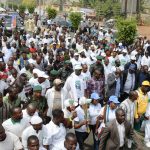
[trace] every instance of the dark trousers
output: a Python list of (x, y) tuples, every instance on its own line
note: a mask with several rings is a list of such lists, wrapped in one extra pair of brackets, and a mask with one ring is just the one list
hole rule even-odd
[(80, 150), (84, 150), (84, 142), (88, 136), (89, 134), (86, 132), (81, 132), (75, 131), (76, 137), (79, 144), (79, 146)]
[(98, 150), (99, 148), (99, 140), (97, 140), (95, 139), (95, 135), (96, 125), (89, 125), (90, 130), (92, 130), (93, 136), (94, 146), (94, 150)]

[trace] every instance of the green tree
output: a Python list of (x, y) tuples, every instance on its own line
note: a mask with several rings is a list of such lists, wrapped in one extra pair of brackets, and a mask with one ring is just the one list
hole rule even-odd
[(117, 36), (117, 40), (123, 42), (125, 44), (129, 45), (133, 43), (136, 35), (137, 35), (136, 22), (135, 20), (128, 20), (118, 19), (117, 22), (117, 29), (118, 31)]
[(15, 12), (18, 8), (18, 5), (14, 3), (13, 5), (12, 3), (12, 6)]
[(78, 29), (78, 27), (82, 19), (81, 13), (76, 12), (72, 12), (69, 17), (71, 21), (73, 28)]
[(22, 0), (22, 5), (25, 5), (26, 7), (30, 6), (34, 6), (35, 8), (36, 4), (36, 0)]
[(21, 14), (25, 12), (26, 8), (26, 6), (24, 5), (20, 5), (19, 8), (19, 13), (21, 13)]
[(35, 7), (31, 5), (32, 6), (27, 6), (27, 8), (30, 14), (33, 14), (35, 9)]
[(8, 3), (8, 8), (12, 9), (12, 3)]
[(95, 9), (97, 16), (100, 17), (111, 18), (113, 16), (119, 16), (121, 15), (120, 11), (121, 13), (121, 3), (119, 1), (115, 0), (92, 0), (90, 1), (89, 2), (91, 7)]
[(0, 5), (3, 9), (4, 6), (4, 3), (0, 3)]
[(47, 12), (49, 20), (50, 19), (54, 19), (56, 17), (57, 13), (58, 12), (54, 9), (49, 7), (48, 9), (47, 7)]

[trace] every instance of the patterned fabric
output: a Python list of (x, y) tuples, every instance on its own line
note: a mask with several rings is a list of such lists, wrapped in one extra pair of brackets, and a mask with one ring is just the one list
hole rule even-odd
[(40, 116), (42, 117), (42, 116), (44, 112), (47, 108), (48, 106), (47, 105), (47, 101), (45, 97), (41, 96), (39, 99), (35, 99), (33, 96), (32, 98), (29, 102), (29, 103), (33, 103), (36, 107), (38, 111)]
[(10, 113), (9, 106), (8, 108), (6, 102), (5, 104), (4, 102), (2, 107), (0, 107), (0, 123), (2, 123), (9, 118), (10, 118)]
[(61, 102), (61, 92), (57, 91), (55, 91), (54, 95), (53, 108), (54, 109), (62, 109)]
[(87, 81), (87, 91), (88, 91), (90, 95), (94, 92), (98, 93), (100, 96), (101, 97), (103, 98), (104, 94), (103, 96), (104, 92), (105, 79), (103, 78), (101, 78), (98, 80), (93, 77), (91, 79)]

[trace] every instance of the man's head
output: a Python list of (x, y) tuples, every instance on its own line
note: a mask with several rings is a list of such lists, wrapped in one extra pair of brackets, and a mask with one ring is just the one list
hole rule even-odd
[(58, 109), (54, 109), (52, 112), (53, 120), (55, 123), (56, 124), (58, 125), (64, 121), (64, 114), (62, 110)]
[(129, 67), (129, 73), (131, 74), (135, 73), (136, 69), (136, 68), (135, 64), (131, 64)]
[(115, 60), (115, 66), (117, 67), (121, 66), (119, 65), (121, 64), (119, 59)]
[(28, 136), (27, 144), (28, 150), (39, 150), (40, 145), (39, 144), (39, 140), (37, 136), (33, 135), (32, 134), (29, 138)]
[(139, 94), (135, 91), (130, 91), (129, 95), (129, 99), (134, 102), (136, 99), (137, 101), (138, 95)]
[(41, 56), (37, 56), (36, 59), (36, 63), (39, 64), (41, 63), (42, 59), (42, 57)]
[(14, 107), (12, 110), (12, 114), (11, 118), (16, 121), (20, 121), (23, 117), (22, 109), (19, 107)]
[(33, 90), (33, 94), (35, 98), (37, 98), (41, 97), (42, 87), (39, 85), (35, 85), (37, 86), (34, 86)]
[(4, 127), (1, 125), (0, 126), (0, 142), (4, 141), (6, 139), (6, 135)]
[(15, 99), (18, 95), (18, 90), (14, 87), (9, 87), (8, 89), (9, 97), (10, 99), (14, 99), (15, 101)]
[(103, 57), (101, 56), (97, 56), (96, 59), (97, 59), (96, 63), (99, 64), (103, 63), (102, 62)]
[(88, 68), (87, 64), (83, 64), (85, 65), (82, 65), (82, 70), (85, 74), (87, 72)]
[(141, 88), (142, 92), (146, 94), (148, 91), (150, 86), (150, 82), (145, 80), (145, 81), (142, 82)]
[(119, 124), (122, 124), (125, 120), (125, 112), (122, 108), (118, 108), (115, 113), (116, 115), (116, 119)]
[(23, 73), (19, 76), (19, 78), (20, 80), (23, 85), (26, 85), (28, 80), (27, 78), (27, 74)]
[(146, 65), (144, 65), (143, 67), (143, 71), (146, 75), (148, 72), (149, 67)]
[(121, 76), (121, 70), (118, 68), (116, 68), (115, 75), (117, 76)]
[(65, 138), (64, 145), (67, 150), (75, 150), (77, 145), (77, 139), (74, 133), (68, 133)]
[(94, 72), (94, 76), (97, 80), (98, 79), (102, 76), (102, 74), (99, 70), (95, 70)]
[(76, 65), (75, 68), (75, 73), (78, 77), (81, 73), (82, 69), (81, 65)]
[(77, 53), (74, 54), (74, 58), (77, 62), (79, 58), (79, 54)]
[(60, 91), (61, 90), (63, 86), (63, 82), (59, 79), (55, 79), (53, 83), (54, 86), (56, 91)]
[(33, 116), (30, 121), (31, 125), (33, 126), (34, 130), (38, 131), (42, 129), (42, 125), (43, 123), (42, 119), (38, 116)]
[(14, 68), (13, 65), (13, 61), (8, 61), (7, 64), (9, 70), (10, 70)]
[(17, 77), (18, 72), (17, 71), (14, 67), (10, 72), (12, 76), (16, 79)]
[(29, 116), (33, 116), (35, 114), (36, 110), (36, 106), (32, 103), (30, 103), (29, 105), (28, 103), (27, 109), (26, 109)]
[(107, 58), (104, 59), (104, 64), (107, 66), (109, 63), (109, 59)]

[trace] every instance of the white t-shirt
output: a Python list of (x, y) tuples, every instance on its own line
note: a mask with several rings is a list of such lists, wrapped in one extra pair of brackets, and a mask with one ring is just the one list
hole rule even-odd
[(45, 126), (44, 124), (41, 131), (40, 129), (37, 134), (36, 130), (34, 130), (32, 126), (30, 126), (23, 131), (22, 136), (22, 143), (25, 150), (27, 150), (27, 143), (28, 137), (31, 137), (29, 136), (34, 135), (38, 137), (40, 146), (41, 146), (42, 148), (43, 144), (44, 141), (44, 145), (48, 145), (48, 142), (47, 129)]
[[(64, 146), (64, 142), (66, 134), (66, 129), (62, 123), (58, 126), (57, 125), (52, 122), (54, 121), (50, 121), (50, 123), (46, 125), (48, 133), (49, 143), (49, 150), (60, 149)], [(46, 145), (45, 143), (42, 144)]]
[[(85, 120), (85, 114), (83, 109), (79, 106), (76, 108), (77, 116), (74, 120), (75, 122), (79, 122), (79, 123)], [(87, 128), (86, 125), (81, 126), (80, 128), (76, 129), (75, 130), (79, 132), (87, 132)]]
[(25, 128), (29, 126), (28, 120), (24, 118), (20, 120), (22, 121), (13, 123), (11, 118), (3, 122), (3, 124), (2, 124), (5, 130), (10, 132), (14, 134), (19, 137), (21, 137), (22, 133), (23, 132)]
[(3, 150), (18, 150), (23, 148), (23, 147), (18, 137), (12, 133), (8, 132), (4, 132), (6, 133), (6, 139), (4, 141), (0, 141), (0, 149)]
[(7, 83), (2, 80), (0, 80), (0, 91), (3, 95), (4, 94), (4, 90), (5, 90), (9, 87)]
[(101, 108), (101, 104), (98, 103), (97, 105), (90, 104), (89, 111), (90, 119), (90, 123), (91, 125), (95, 125), (96, 123), (97, 118), (99, 115)]

